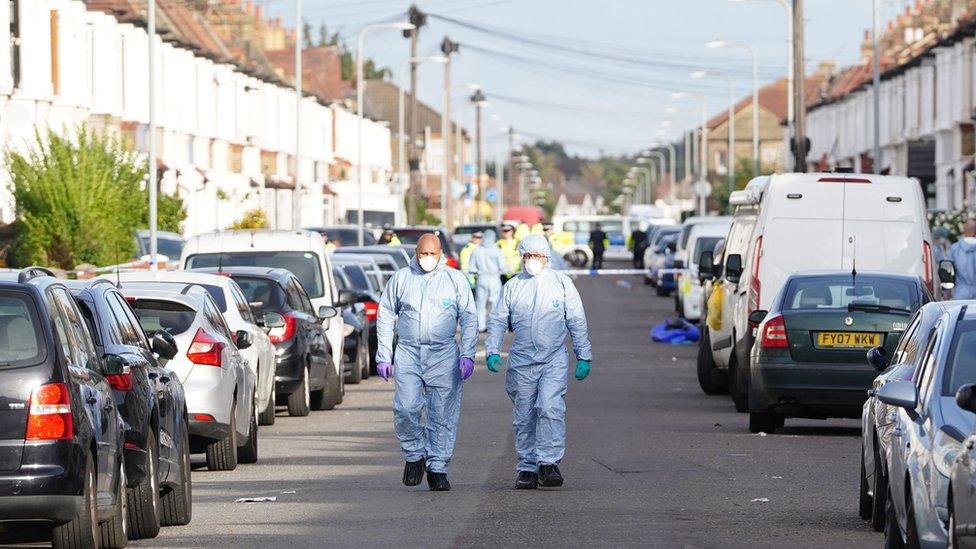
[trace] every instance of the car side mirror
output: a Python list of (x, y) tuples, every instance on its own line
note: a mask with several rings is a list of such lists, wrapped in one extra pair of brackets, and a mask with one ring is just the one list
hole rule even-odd
[(881, 387), (876, 394), (878, 399), (885, 404), (902, 408), (908, 411), (913, 415), (917, 404), (917, 390), (915, 384), (909, 381), (893, 381)]
[(281, 314), (273, 312), (268, 312), (263, 315), (263, 327), (268, 329), (280, 328), (285, 327), (285, 319)]
[(938, 265), (938, 275), (940, 283), (942, 289), (947, 290), (953, 289), (955, 284), (956, 272), (954, 263), (950, 260), (941, 260)]
[(713, 253), (712, 251), (703, 251), (699, 257), (698, 270), (699, 276), (699, 280), (703, 282), (714, 278)]
[(105, 354), (103, 362), (103, 375), (121, 375), (127, 373), (128, 369), (125, 360), (120, 356), (113, 354)]
[(970, 384), (966, 384), (959, 388), (955, 396), (956, 403), (961, 409), (976, 413), (976, 385)]
[(884, 371), (888, 365), (887, 353), (883, 347), (878, 346), (870, 349), (866, 354), (867, 362), (878, 372)]
[(330, 319), (338, 315), (339, 311), (336, 307), (323, 305), (318, 308), (317, 315), (320, 320)]
[(748, 322), (753, 325), (757, 325), (761, 323), (765, 319), (769, 312), (765, 310), (755, 310), (750, 313), (748, 318)]
[(241, 350), (251, 347), (252, 341), (251, 334), (245, 330), (239, 330), (235, 332), (235, 343), (237, 348)]
[(725, 273), (726, 279), (731, 283), (738, 283), (743, 272), (742, 257), (740, 254), (731, 254), (726, 258)]
[(167, 332), (160, 331), (153, 334), (151, 342), (151, 350), (159, 357), (168, 360), (174, 359), (178, 353), (178, 348), (175, 338)]
[(338, 298), (336, 304), (341, 307), (347, 306), (357, 302), (358, 292), (354, 290), (348, 289), (339, 290)]

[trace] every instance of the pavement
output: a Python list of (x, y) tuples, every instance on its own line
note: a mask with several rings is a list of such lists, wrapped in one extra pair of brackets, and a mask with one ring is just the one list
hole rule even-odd
[[(884, 543), (857, 515), (859, 429), (856, 420), (790, 420), (777, 435), (750, 435), (745, 414), (736, 414), (728, 397), (708, 397), (699, 391), (694, 371), (696, 346), (673, 346), (650, 343), (649, 327), (671, 314), (672, 299), (659, 298), (636, 277), (581, 277), (577, 281), (587, 312), (594, 351), (593, 374), (582, 383), (570, 379), (567, 397), (568, 449), (561, 467), (567, 483), (557, 490), (514, 491), (515, 470), (510, 402), (504, 390), (504, 374), (492, 374), (485, 368), (482, 346), (473, 377), (465, 383), (460, 432), (450, 474), (452, 492), (430, 493), (425, 483), (411, 489), (400, 484), (403, 463), (392, 429), (392, 385), (374, 377), (348, 389), (344, 401), (335, 411), (315, 412), (308, 418), (290, 418), (280, 410), (275, 426), (260, 428), (260, 462), (229, 472), (210, 472), (202, 467), (202, 456), (194, 456), (192, 524), (164, 529), (157, 539), (132, 543), (136, 546), (191, 547), (505, 547), (509, 546), (720, 547), (855, 547)], [(274, 503), (235, 503), (235, 498), (276, 496)]]

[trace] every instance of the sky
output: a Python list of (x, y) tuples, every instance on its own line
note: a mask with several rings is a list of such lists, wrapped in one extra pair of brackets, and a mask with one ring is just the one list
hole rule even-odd
[[(420, 35), (420, 56), (436, 55), (444, 35), (461, 44), (452, 62), (452, 101), (463, 125), (473, 127), (474, 110), (470, 105), (468, 83), (481, 85), (490, 102), (485, 112), (485, 134), (489, 156), (499, 154), (508, 146), (502, 128), (512, 126), (523, 143), (541, 139), (562, 141), (571, 152), (586, 156), (636, 152), (656, 141), (671, 138), (700, 121), (700, 100), (671, 98), (673, 91), (687, 91), (704, 95), (710, 117), (728, 106), (728, 83), (714, 73), (725, 72), (732, 79), (737, 99), (751, 93), (751, 58), (745, 48), (707, 49), (704, 44), (716, 38), (753, 45), (759, 62), (760, 86), (787, 74), (786, 10), (774, 0), (415, 0), (420, 9), (431, 14)], [(814, 70), (820, 61), (831, 60), (843, 66), (858, 62), (864, 30), (871, 26), (872, 0), (805, 0), (807, 72)], [(320, 22), (341, 35), (346, 43), (354, 48), (358, 31), (366, 24), (404, 20), (410, 0), (303, 0), (303, 17), (317, 33)], [(395, 82), (409, 54), (409, 43), (396, 30), (378, 30), (366, 34), (364, 54), (393, 71)], [(441, 111), (443, 103), (443, 65), (425, 63), (420, 69), (418, 98)], [(289, 24), (295, 20), (295, 0), (257, 0), (269, 13), (283, 17)], [(912, 0), (882, 0), (882, 20), (890, 19)], [(691, 73), (698, 68), (712, 71), (714, 77), (693, 80)]]

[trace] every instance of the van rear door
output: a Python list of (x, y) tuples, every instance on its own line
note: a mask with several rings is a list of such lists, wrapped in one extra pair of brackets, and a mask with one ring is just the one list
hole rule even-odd
[(923, 257), (923, 232), (919, 227), (924, 227), (927, 221), (919, 218), (920, 212), (913, 180), (878, 183), (845, 183), (843, 270), (849, 270), (856, 266), (858, 271), (886, 271), (916, 274), (928, 280)]

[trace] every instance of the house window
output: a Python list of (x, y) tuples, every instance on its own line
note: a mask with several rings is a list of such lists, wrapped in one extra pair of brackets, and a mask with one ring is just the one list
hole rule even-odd
[(260, 153), (261, 173), (266, 176), (271, 176), (277, 173), (276, 153), (269, 151), (261, 151)]
[(59, 18), (57, 10), (50, 10), (50, 28), (51, 74), (52, 90), (54, 95), (58, 95), (60, 90), (59, 68)]
[(12, 74), (14, 90), (20, 87), (21, 76), (20, 49), (21, 40), (20, 35), (19, 0), (9, 0), (8, 3), (10, 27), (10, 63)]
[(228, 149), (228, 171), (234, 173), (242, 173), (243, 171), (242, 167), (243, 153), (243, 146), (239, 145), (231, 144)]

